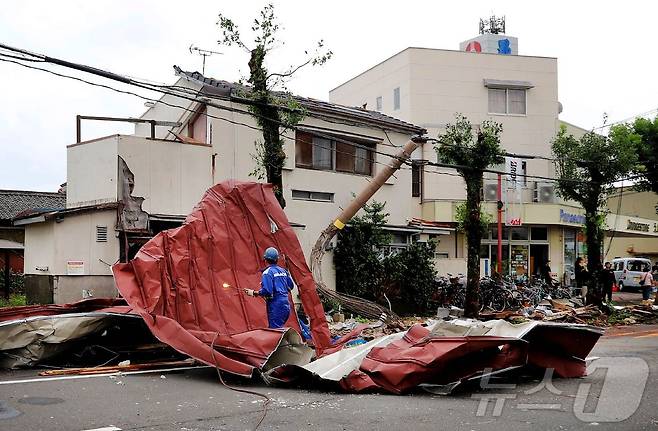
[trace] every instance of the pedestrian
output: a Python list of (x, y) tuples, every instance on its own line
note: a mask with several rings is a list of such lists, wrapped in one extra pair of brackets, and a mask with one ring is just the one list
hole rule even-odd
[(651, 271), (651, 267), (648, 265), (646, 265), (642, 268), (644, 273), (640, 279), (639, 283), (642, 289), (642, 299), (643, 297), (642, 305), (651, 305), (651, 301), (650, 298), (653, 291), (654, 280)]
[(600, 273), (600, 282), (603, 288), (603, 299), (609, 301), (607, 302), (612, 302), (612, 290), (613, 286), (616, 282), (616, 278), (610, 262), (606, 262), (603, 268)]
[(582, 257), (577, 257), (575, 265), (575, 276), (576, 284), (577, 288), (580, 288), (583, 301), (585, 301), (587, 294), (587, 282), (589, 278), (589, 274), (586, 266)]
[(540, 273), (541, 279), (550, 287), (554, 286), (553, 285), (553, 279), (551, 275), (551, 273), (550, 260), (546, 260), (540, 269)]
[(269, 247), (265, 252), (263, 257), (269, 266), (262, 273), (260, 290), (244, 289), (247, 295), (263, 297), (266, 302), (266, 307), (268, 319), (269, 328), (282, 328), (290, 314), (291, 308), (288, 296), (289, 291), (293, 290), (294, 284), (289, 272), (277, 265), (279, 254), (277, 249), (273, 247)]

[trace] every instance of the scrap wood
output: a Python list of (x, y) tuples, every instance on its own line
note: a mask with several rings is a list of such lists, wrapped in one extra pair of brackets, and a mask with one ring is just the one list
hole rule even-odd
[(133, 371), (165, 368), (184, 367), (193, 365), (197, 362), (193, 359), (185, 359), (187, 360), (173, 361), (164, 361), (145, 363), (124, 365), (96, 367), (71, 368), (45, 371), (38, 373), (41, 376), (83, 375), (100, 374), (124, 371)]

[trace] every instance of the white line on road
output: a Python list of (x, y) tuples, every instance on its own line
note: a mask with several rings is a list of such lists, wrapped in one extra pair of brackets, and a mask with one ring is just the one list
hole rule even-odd
[(187, 367), (183, 367), (162, 369), (119, 372), (99, 374), (80, 375), (68, 376), (46, 377), (40, 378), (4, 381), (0, 381), (0, 385), (19, 384), (24, 383), (45, 382), (49, 381), (68, 380), (81, 379), (99, 377), (119, 376), (128, 375), (154, 373), (160, 373), (172, 371), (177, 371), (204, 368), (212, 368), (209, 366), (191, 366)]
[(105, 427), (93, 429), (81, 430), (84, 431), (122, 431), (121, 429), (113, 426), (108, 426), (110, 427)]

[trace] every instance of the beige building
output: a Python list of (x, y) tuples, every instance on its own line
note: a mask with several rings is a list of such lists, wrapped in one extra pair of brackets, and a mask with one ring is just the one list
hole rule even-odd
[[(175, 85), (186, 88), (198, 97), (198, 102), (168, 94), (151, 106), (138, 120), (134, 135), (116, 135), (70, 144), (67, 149), (67, 210), (35, 214), (15, 221), (26, 229), (25, 270), (27, 277), (28, 296), (62, 303), (90, 296), (106, 296), (115, 292), (110, 270), (111, 264), (131, 258), (143, 243), (161, 230), (179, 225), (209, 187), (224, 180), (253, 181), (255, 142), (262, 138), (254, 117), (250, 115), (236, 85), (176, 69), (179, 78)], [(284, 131), (286, 162), (283, 176), (287, 214), (307, 255), (319, 234), (347, 204), (391, 158), (386, 154), (393, 154), (414, 135), (425, 134), (423, 128), (378, 112), (348, 107), (311, 99), (297, 98), (308, 112), (297, 130)], [(375, 194), (374, 199), (387, 202), (386, 210), (390, 213), (388, 228), (396, 240), (392, 247), (403, 246), (412, 240), (450, 234), (454, 229), (409, 223), (421, 215), (420, 197), (412, 197), (412, 171), (408, 168), (399, 171)], [(325, 280), (330, 287), (335, 279), (330, 251), (323, 266)]]
[[(424, 127), (432, 137), (443, 131), (446, 125), (454, 122), (456, 113), (464, 114), (474, 125), (486, 120), (497, 121), (503, 125), (502, 145), (508, 153), (529, 157), (517, 158), (518, 172), (522, 175), (518, 192), (508, 193), (503, 238), (503, 266), (506, 273), (525, 275), (536, 273), (540, 265), (549, 258), (554, 273), (560, 277), (572, 269), (576, 257), (584, 253), (581, 208), (558, 197), (552, 179), (555, 174), (552, 162), (540, 157), (551, 158), (551, 142), (562, 124), (576, 137), (586, 130), (558, 120), (562, 107), (558, 99), (558, 62), (556, 58), (516, 55), (518, 39), (502, 35), (485, 34), (460, 44), (460, 50), (429, 49), (412, 47), (405, 49), (331, 90), (330, 101), (337, 103), (358, 106), (366, 106)], [(465, 183), (453, 170), (419, 164), (418, 175), (422, 219), (441, 222), (455, 222), (456, 206), (465, 200)], [(437, 252), (437, 266), (438, 270), (466, 271), (464, 236), (454, 232), (448, 237), (442, 237)], [(481, 251), (483, 274), (497, 259), (497, 231), (493, 224)], [(487, 211), (496, 218), (497, 179), (495, 174), (487, 174), (483, 192)], [(414, 159), (436, 161), (436, 150), (429, 144), (414, 153)], [(635, 243), (651, 250), (652, 232), (643, 232)], [(620, 216), (619, 222), (608, 224), (620, 234), (624, 222)], [(619, 237), (612, 242), (618, 251), (626, 242)], [(505, 170), (506, 166), (496, 166), (494, 170)]]

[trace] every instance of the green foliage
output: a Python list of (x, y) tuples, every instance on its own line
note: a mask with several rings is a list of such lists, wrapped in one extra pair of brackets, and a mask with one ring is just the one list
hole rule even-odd
[[(457, 230), (461, 232), (466, 232), (467, 230), (466, 226), (468, 221), (468, 212), (466, 202), (462, 202), (457, 204), (455, 208), (455, 217), (457, 224)], [(483, 236), (487, 234), (490, 224), (493, 223), (493, 216), (481, 208), (480, 211), (480, 231)]]
[(399, 297), (405, 304), (413, 306), (416, 311), (428, 311), (431, 298), (435, 292), (435, 281), (436, 273), (433, 262), (434, 253), (436, 244), (432, 242), (425, 243), (417, 242), (396, 254), (387, 258), (384, 263), (389, 280), (386, 284), (395, 291), (399, 292)]
[[(251, 49), (242, 39), (238, 26), (229, 18), (220, 13), (217, 23), (222, 33), (222, 37), (218, 42), (223, 45), (240, 47), (250, 55), (248, 63), (250, 73), (247, 79), (249, 87), (244, 96), (251, 100), (250, 109), (262, 131), (263, 139), (255, 143), (255, 152), (251, 155), (257, 166), (250, 174), (260, 179), (264, 177), (273, 185), (274, 193), (282, 207), (286, 207), (283, 192), (282, 169), (286, 158), (283, 147), (282, 133), (300, 123), (306, 115), (299, 102), (286, 89), (286, 83), (298, 71), (308, 65), (315, 66), (322, 65), (332, 57), (332, 52), (325, 49), (323, 41), (318, 42), (316, 51), (309, 55), (308, 50), (304, 54), (309, 57), (300, 64), (280, 73), (270, 73), (266, 66), (266, 60), (269, 53), (281, 43), (277, 38), (280, 27), (275, 16), (273, 4), (268, 4), (261, 11), (258, 18), (254, 19), (251, 30), (254, 35), (254, 45)], [(273, 91), (280, 88), (284, 91)]]
[(390, 214), (384, 212), (385, 203), (375, 202), (365, 205), (363, 215), (352, 219), (349, 227), (339, 232), (338, 243), (334, 252), (334, 262), (336, 269), (336, 283), (338, 291), (386, 304), (384, 293), (393, 301), (397, 299), (419, 311), (425, 311), (434, 291), (434, 279), (436, 274), (433, 265), (434, 243), (415, 243), (396, 254), (384, 252), (392, 239), (382, 228)]
[(8, 300), (3, 297), (0, 297), (0, 308), (5, 307), (9, 307), (22, 306), (26, 305), (26, 296), (23, 294), (11, 294)]
[(613, 129), (615, 133), (631, 135), (634, 142), (635, 142), (639, 161), (635, 169), (635, 174), (640, 175), (636, 188), (643, 190), (648, 190), (658, 194), (658, 115), (653, 120), (642, 118), (636, 119), (632, 124), (616, 126)]
[(500, 144), (500, 135), (502, 131), (502, 125), (492, 121), (484, 121), (476, 132), (469, 120), (461, 114), (456, 114), (456, 123), (447, 125), (445, 133), (438, 136), (438, 143), (435, 147), (439, 160), (445, 163), (456, 164), (464, 167), (456, 170), (467, 180), (471, 178), (482, 178), (482, 171), (494, 165), (504, 162), (504, 152)]
[[(24, 289), (24, 274), (15, 272), (12, 270), (10, 270), (10, 275), (9, 280), (10, 284), (9, 289), (10, 294), (17, 294), (19, 295), (24, 294), (25, 290)], [(5, 287), (4, 284), (4, 274), (0, 274), (0, 292), (4, 292)]]
[(588, 132), (579, 139), (567, 134), (566, 127), (562, 126), (552, 144), (553, 155), (558, 159), (556, 163), (558, 184), (558, 192), (562, 197), (581, 203), (586, 209), (587, 206), (599, 208), (603, 205), (608, 195), (614, 188), (613, 183), (628, 175), (637, 162), (636, 148), (637, 140), (628, 129), (621, 127), (613, 127), (608, 137), (592, 132)]
[(374, 300), (382, 293), (384, 269), (384, 264), (380, 256), (380, 250), (390, 243), (391, 237), (381, 228), (386, 222), (389, 214), (384, 212), (385, 203), (374, 201), (363, 207), (364, 214), (353, 218), (350, 222), (350, 227), (339, 231), (337, 245), (334, 251), (334, 262), (336, 269), (336, 287), (339, 292), (347, 293), (367, 299)]

